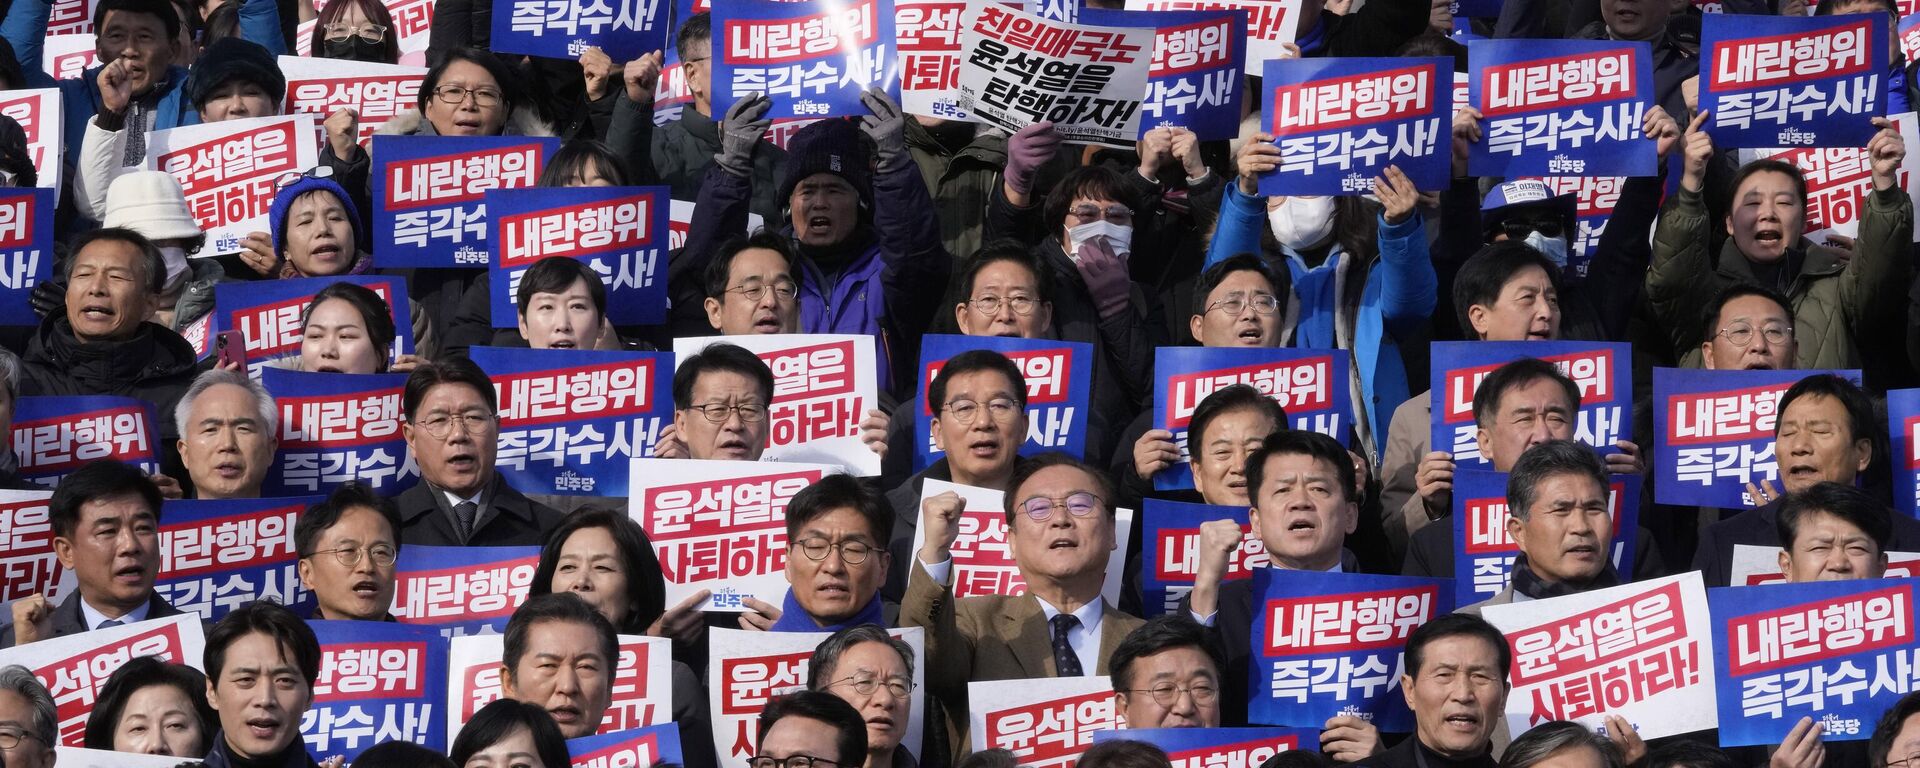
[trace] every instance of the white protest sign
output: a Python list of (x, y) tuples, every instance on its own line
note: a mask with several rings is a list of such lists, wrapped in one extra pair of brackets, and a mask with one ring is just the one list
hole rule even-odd
[(1121, 727), (1111, 680), (1106, 676), (1077, 677), (973, 682), (968, 683), (969, 718), (972, 750), (978, 752), (994, 748), (1009, 749), (1021, 768), (1070, 768), (1093, 743), (1093, 732)]
[(779, 605), (788, 589), (784, 568), (788, 551), (785, 510), (793, 495), (827, 475), (840, 473), (836, 466), (766, 461), (761, 462), (639, 458), (632, 461), (629, 488), (629, 515), (649, 534), (666, 581), (666, 604), (675, 606), (703, 588), (713, 594), (700, 607), (707, 611), (745, 611), (744, 599), (751, 598)]
[(0, 616), (10, 616), (10, 607), (17, 599), (41, 593), (50, 604), (58, 605), (77, 585), (77, 578), (73, 572), (61, 566), (54, 552), (49, 502), (53, 491), (0, 490)]
[[(770, 698), (806, 688), (811, 657), (816, 647), (833, 633), (821, 632), (795, 633), (749, 631), (715, 628), (709, 630), (708, 696), (714, 743), (721, 767), (745, 768), (747, 759), (757, 753), (757, 718)], [(923, 629), (917, 627), (887, 629), (889, 635), (906, 643), (913, 649), (913, 692), (909, 717), (901, 744), (918, 759), (925, 725), (924, 679), (925, 657)]]
[(877, 355), (874, 336), (859, 334), (753, 334), (736, 336), (677, 338), (674, 344), (676, 367), (713, 343), (730, 343), (749, 350), (766, 362), (774, 375), (774, 393), (765, 415), (768, 443), (762, 460), (834, 464), (857, 476), (868, 477), (880, 474), (880, 456), (861, 441), (859, 426), (869, 410), (878, 408)]
[(37, 175), (36, 186), (43, 188), (60, 189), (64, 164), (64, 117), (60, 90), (56, 88), (13, 90), (0, 95), (0, 113), (12, 118), (20, 124), (26, 136), (27, 148)]
[(301, 113), (313, 115), (316, 126), (323, 126), (326, 119), (339, 109), (352, 109), (357, 116), (358, 143), (365, 148), (373, 134), (395, 116), (417, 108), (420, 87), (426, 73), (426, 68), (347, 60), (282, 55), (277, 59), (287, 84), (281, 111), (288, 114)]
[[(1742, 165), (1757, 159), (1774, 158), (1790, 163), (1801, 170), (1807, 184), (1806, 215), (1804, 236), (1812, 243), (1825, 244), (1832, 235), (1855, 239), (1868, 203), (1865, 196), (1872, 192), (1871, 163), (1865, 148), (1810, 148), (1743, 149), (1738, 153)], [(1920, 154), (1920, 122), (1915, 112), (1909, 111), (1890, 116), (1910, 156)], [(1911, 196), (1920, 194), (1920, 176), (1904, 164), (1896, 173), (1900, 187)], [(1915, 231), (1914, 242), (1920, 243), (1920, 231)]]
[(87, 70), (99, 63), (95, 35), (91, 33), (50, 36), (44, 39), (42, 50), (42, 70), (55, 80), (73, 79), (82, 77)]
[[(1729, 586), (1748, 586), (1773, 583), (1784, 583), (1786, 579), (1779, 566), (1778, 555), (1782, 550), (1776, 547), (1736, 544), (1733, 550)], [(1887, 551), (1888, 563), (1884, 578), (1905, 578), (1920, 577), (1920, 552)]]
[[(684, 247), (697, 203), (672, 199), (670, 210), (669, 251)], [(738, 234), (750, 234), (759, 230), (764, 226), (764, 219), (760, 214), (748, 212), (746, 231)]]
[(1037, 122), (1050, 121), (1067, 141), (1131, 147), (1137, 135), (1155, 41), (1155, 29), (1143, 27), (1100, 27), (1056, 22), (989, 2), (971, 9), (964, 20), (957, 103), (970, 119), (1013, 132)]
[[(671, 682), (672, 647), (671, 639), (623, 634), (619, 636), (620, 657), (613, 667), (612, 700), (596, 733), (603, 734), (670, 722), (672, 717)], [(501, 698), (501, 666), (504, 653), (503, 634), (451, 637), (447, 685), (447, 737), (450, 743), (479, 708)]]
[(280, 182), (318, 166), (314, 116), (298, 114), (234, 120), (150, 132), (145, 167), (171, 173), (184, 189), (189, 210), (207, 237), (207, 255), (237, 252), (244, 237), (253, 231), (270, 231), (267, 214)]
[[(952, 585), (955, 598), (983, 595), (1017, 596), (1026, 593), (1026, 584), (1013, 558), (1001, 492), (926, 478), (923, 482), (922, 502), (939, 494), (951, 491), (959, 494), (965, 503), (957, 537), (951, 550), (953, 561)], [(1116, 547), (1110, 554), (1101, 594), (1110, 605), (1117, 605), (1132, 530), (1133, 510), (1123, 508), (1115, 510), (1114, 526)], [(916, 524), (911, 551), (915, 557), (925, 543), (925, 528)], [(1062, 509), (1055, 514), (1067, 514)]]
[(141, 754), (65, 746), (58, 746), (56, 750), (55, 764), (61, 768), (177, 768), (183, 764), (197, 764), (197, 762), (173, 756)]
[(204, 633), (198, 615), (184, 614), (161, 619), (152, 619), (19, 646), (0, 651), (0, 666), (18, 664), (32, 671), (55, 701), (62, 745), (81, 746), (86, 724), (101, 688), (112, 673), (135, 657), (150, 656), (200, 669), (204, 652)]

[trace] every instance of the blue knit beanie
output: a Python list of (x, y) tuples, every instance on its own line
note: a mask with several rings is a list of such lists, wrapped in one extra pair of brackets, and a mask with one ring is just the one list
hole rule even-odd
[(292, 202), (307, 193), (314, 191), (325, 191), (335, 196), (345, 210), (354, 229), (356, 247), (364, 246), (361, 219), (350, 195), (337, 183), (329, 178), (309, 176), (303, 176), (298, 181), (281, 189), (271, 203), (269, 221), (275, 256), (284, 257), (284, 245), (287, 220)]

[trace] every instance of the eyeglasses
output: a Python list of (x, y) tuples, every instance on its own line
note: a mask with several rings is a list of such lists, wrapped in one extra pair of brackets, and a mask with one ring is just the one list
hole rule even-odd
[(711, 423), (720, 424), (726, 422), (731, 414), (737, 413), (742, 422), (756, 423), (766, 419), (767, 407), (756, 403), (746, 403), (735, 405), (729, 405), (721, 403), (709, 403), (711, 404), (691, 406), (690, 409), (698, 411)]
[(12, 728), (0, 728), (0, 750), (11, 750), (19, 746), (20, 742), (26, 739), (39, 739), (37, 735), (23, 730)]
[(377, 25), (368, 25), (361, 27), (345, 24), (332, 24), (325, 27), (325, 39), (329, 41), (345, 41), (350, 37), (357, 36), (370, 43), (378, 43), (384, 40), (388, 28)]
[(1039, 496), (1032, 497), (1022, 502), (1021, 507), (1030, 518), (1036, 522), (1047, 522), (1062, 505), (1074, 517), (1086, 517), (1095, 513), (1100, 507), (1101, 499), (1089, 492), (1076, 492), (1061, 499)]
[(325, 165), (319, 165), (304, 171), (288, 171), (275, 178), (274, 187), (276, 191), (284, 189), (297, 183), (306, 178), (316, 178), (323, 179), (333, 177), (333, 168)]
[(895, 678), (884, 680), (877, 678), (866, 678), (855, 676), (851, 676), (828, 684), (828, 688), (836, 687), (845, 684), (850, 684), (857, 693), (864, 696), (871, 695), (884, 686), (896, 699), (903, 699), (909, 696), (914, 689), (912, 681)]
[(1887, 768), (1920, 768), (1920, 753), (1916, 753), (1904, 759), (1895, 761), (1888, 761), (1886, 764)]
[(359, 563), (364, 551), (376, 566), (387, 567), (394, 565), (397, 558), (397, 551), (394, 547), (382, 544), (375, 544), (365, 547), (351, 547), (315, 552), (308, 557), (316, 557), (323, 554), (333, 554), (338, 562), (343, 566), (352, 567)]
[(436, 439), (446, 438), (451, 434), (456, 423), (460, 425), (462, 434), (481, 434), (494, 424), (495, 414), (475, 411), (453, 416), (442, 414), (430, 416), (424, 420), (415, 421), (415, 425), (423, 430), (430, 436)]
[(1216, 309), (1221, 309), (1231, 316), (1239, 316), (1250, 305), (1254, 308), (1255, 312), (1262, 315), (1273, 315), (1279, 311), (1280, 301), (1275, 295), (1260, 292), (1250, 298), (1237, 294), (1208, 305), (1203, 314), (1211, 313)]
[(818, 562), (824, 561), (832, 550), (838, 550), (843, 561), (850, 565), (863, 564), (877, 548), (860, 541), (845, 541), (834, 543), (823, 538), (813, 537), (789, 543), (791, 548), (797, 548), (810, 560)]
[(1015, 296), (1004, 299), (1000, 297), (990, 295), (968, 301), (969, 306), (975, 311), (985, 316), (992, 316), (997, 315), (1003, 303), (1012, 310), (1014, 314), (1024, 316), (1032, 314), (1038, 303), (1036, 299), (1026, 296)]
[[(971, 425), (980, 413), (981, 405), (975, 401), (966, 399), (957, 399), (947, 403), (942, 410), (952, 419), (962, 425)], [(993, 420), (997, 422), (1004, 422), (1012, 419), (1015, 413), (1019, 412), (1020, 406), (1015, 401), (1005, 398), (995, 398), (984, 405)]]
[(751, 302), (760, 302), (768, 290), (772, 290), (779, 301), (792, 301), (797, 295), (797, 284), (782, 281), (771, 284), (758, 284), (741, 286), (727, 289), (727, 293), (735, 293), (739, 294)]
[(1149, 693), (1155, 702), (1164, 707), (1174, 707), (1180, 694), (1185, 693), (1191, 696), (1195, 704), (1205, 705), (1214, 703), (1218, 696), (1218, 690), (1213, 684), (1204, 682), (1186, 686), (1178, 686), (1168, 682), (1163, 682), (1150, 689), (1132, 689), (1130, 693)]
[(471, 89), (455, 85), (441, 85), (433, 89), (434, 96), (442, 103), (453, 105), (461, 104), (471, 95), (476, 106), (483, 107), (489, 107), (498, 106), (502, 100), (502, 95), (500, 91), (491, 88)]
[(1097, 206), (1090, 204), (1083, 204), (1070, 209), (1069, 213), (1083, 222), (1097, 220), (1104, 217), (1107, 221), (1118, 224), (1130, 223), (1134, 213), (1131, 209), (1121, 205), (1108, 206), (1103, 210)]
[(756, 755), (747, 760), (747, 768), (812, 768), (817, 765), (839, 766), (844, 765), (836, 761), (805, 755), (792, 755), (785, 758), (775, 758), (770, 756)]
[(1546, 237), (1552, 238), (1561, 236), (1564, 228), (1561, 221), (1553, 219), (1543, 219), (1539, 220), (1510, 220), (1502, 223), (1502, 227), (1511, 240), (1523, 240), (1532, 232), (1537, 232)]
[[(1753, 341), (1756, 331), (1752, 325), (1743, 322), (1732, 324), (1718, 331), (1717, 335), (1723, 337), (1731, 344), (1737, 347), (1747, 347)], [(1770, 345), (1781, 345), (1793, 338), (1793, 327), (1771, 323), (1758, 331)]]

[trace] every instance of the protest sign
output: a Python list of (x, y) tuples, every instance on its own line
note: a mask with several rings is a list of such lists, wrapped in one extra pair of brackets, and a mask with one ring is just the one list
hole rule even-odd
[(447, 637), (501, 632), (515, 608), (524, 602), (530, 590), (540, 548), (533, 546), (492, 547), (411, 545), (399, 550), (392, 615), (401, 623), (433, 627)]
[(349, 481), (358, 482), (386, 496), (408, 489), (420, 479), (419, 469), (407, 447), (402, 431), (402, 392), (407, 374), (352, 374), (293, 371), (268, 366), (262, 370), (262, 383), (273, 395), (279, 417), (278, 438), (274, 459), (263, 485), (263, 496), (326, 493)]
[(766, 94), (773, 102), (767, 118), (813, 118), (869, 115), (860, 95), (871, 86), (882, 86), (899, 102), (899, 68), (893, 4), (887, 0), (798, 0), (793, 2), (721, 3), (712, 7), (712, 83), (727, 85), (712, 92), (714, 105), (729, 105), (750, 94)]
[(1910, 516), (1920, 517), (1920, 389), (1889, 390), (1886, 395), (1886, 406), (1891, 442), (1894, 508)]
[(1154, 128), (1175, 127), (1190, 130), (1201, 140), (1236, 139), (1241, 116), (1245, 69), (1242, 52), (1246, 46), (1246, 10), (1236, 10), (1141, 13), (1087, 8), (1079, 14), (1080, 23), (1111, 27), (1130, 26), (1156, 29), (1139, 132), (1141, 137)]
[(1718, 690), (1719, 741), (1722, 746), (1780, 745), (1803, 716), (1822, 724), (1821, 739), (1828, 742), (1867, 739), (1882, 714), (1916, 686), (1911, 669), (1911, 649), (1916, 641), (1915, 580), (1850, 580), (1711, 589), (1707, 595), (1712, 615), (1715, 678)]
[(1716, 148), (1803, 146), (1864, 147), (1876, 130), (1869, 118), (1886, 114), (1888, 101), (1885, 58), (1889, 47), (1885, 18), (1875, 13), (1809, 17), (1736, 14), (1710, 14), (1703, 16), (1699, 78), (1699, 107), (1712, 113), (1703, 130), (1710, 133)]
[(1576, 280), (1587, 278), (1590, 263), (1596, 252), (1627, 179), (1619, 176), (1600, 176), (1578, 177), (1539, 177), (1555, 195), (1575, 195), (1577, 232), (1571, 238), (1572, 247), (1562, 276)]
[(869, 410), (879, 408), (877, 358), (874, 336), (842, 334), (759, 334), (721, 337), (679, 337), (673, 342), (677, 366), (713, 343), (732, 343), (755, 353), (771, 368), (776, 385), (766, 413), (768, 442), (763, 460), (833, 464), (862, 477), (879, 475), (881, 457), (861, 441), (859, 426)]
[[(607, 666), (614, 671), (610, 686), (611, 701), (595, 734), (612, 734), (672, 722), (671, 679), (672, 654), (671, 639), (623, 634), (619, 636), (619, 658)], [(500, 674), (504, 651), (504, 635), (486, 634), (450, 638), (450, 670), (446, 677), (446, 733), (452, 739), (480, 708), (503, 697)]]
[(314, 119), (311, 115), (295, 114), (231, 120), (152, 131), (147, 138), (146, 168), (169, 172), (182, 186), (190, 212), (207, 237), (206, 254), (238, 253), (242, 239), (254, 231), (274, 231), (267, 214), (279, 188), (318, 164)]
[(956, 94), (959, 84), (962, 24), (974, 8), (992, 0), (895, 0), (895, 26), (901, 58), (901, 108), (907, 113), (944, 119), (968, 120), (969, 114), (960, 108)]
[(473, 347), (469, 356), (491, 376), (498, 403), (498, 432), (496, 466), (510, 486), (528, 493), (614, 497), (627, 495), (629, 462), (635, 457), (649, 457), (662, 429), (673, 422), (671, 355), (662, 353), (547, 349), (537, 350)]
[(300, 605), (309, 596), (298, 575), (295, 530), (298, 515), (323, 497), (303, 497), (207, 500), (201, 499), (177, 499), (166, 502), (158, 533), (161, 556), (160, 574), (154, 588), (157, 595), (179, 610), (194, 614), (209, 622), (217, 621), (235, 608), (264, 598), (286, 605)]
[(490, 48), (496, 52), (522, 54), (577, 61), (589, 46), (601, 48), (615, 63), (623, 63), (665, 47), (668, 35), (670, 4), (664, 0), (602, 0), (590, 3), (580, 3), (569, 0), (503, 0), (492, 12)]
[[(1507, 473), (1459, 468), (1454, 474), (1452, 527), (1454, 531), (1453, 572), (1456, 604), (1466, 606), (1495, 597), (1510, 584), (1515, 557), (1520, 551), (1508, 528)], [(1623, 579), (1634, 573), (1635, 547), (1638, 538), (1641, 477), (1637, 475), (1615, 475), (1610, 478), (1607, 503), (1613, 532), (1606, 556)]]
[(1469, 145), (1469, 174), (1493, 176), (1538, 175), (1570, 176), (1603, 175), (1654, 176), (1658, 159), (1654, 142), (1643, 137), (1644, 114), (1654, 97), (1650, 44), (1642, 42), (1501, 39), (1470, 42), (1470, 102), (1482, 113), (1482, 140)]
[(683, 751), (678, 728), (675, 724), (670, 723), (640, 728), (616, 731), (567, 740), (571, 768), (638, 768), (659, 765), (683, 765)]
[(1068, 141), (1130, 147), (1140, 132), (1143, 93), (1141, 85), (1148, 81), (1155, 36), (1151, 29), (1090, 26), (1051, 21), (994, 3), (973, 6), (964, 20), (958, 90), (959, 107), (975, 120), (1013, 133), (1035, 122), (1052, 121), (1055, 130)]
[[(1783, 583), (1787, 581), (1779, 563), (1782, 547), (1735, 544), (1733, 548), (1730, 577), (1730, 586), (1754, 586), (1765, 584)], [(1884, 578), (1897, 579), (1920, 577), (1920, 552), (1888, 551)]]
[(1452, 611), (1454, 604), (1442, 580), (1343, 573), (1316, 573), (1259, 568), (1253, 571), (1254, 613), (1248, 713), (1250, 722), (1317, 728), (1336, 715), (1356, 715), (1384, 732), (1413, 731), (1413, 719), (1399, 686), (1404, 667), (1403, 652), (1408, 635), (1421, 624)]
[(60, 191), (64, 167), (64, 116), (61, 91), (57, 88), (11, 90), (0, 96), (0, 114), (13, 118), (21, 127), (26, 136), (28, 154), (36, 172), (36, 187)]
[(1572, 720), (1597, 730), (1607, 716), (1617, 715), (1634, 725), (1642, 739), (1650, 739), (1715, 728), (1715, 673), (1711, 661), (1708, 603), (1699, 571), (1679, 575), (1546, 599), (1485, 606), (1482, 616), (1505, 633), (1513, 655), (1505, 722), (1514, 738), (1550, 720)]
[(43, 71), (56, 81), (84, 77), (85, 71), (98, 65), (98, 52), (95, 34), (88, 32), (84, 33), (52, 35), (43, 39), (41, 60)]
[(91, 462), (107, 458), (132, 464), (149, 474), (159, 473), (158, 446), (162, 436), (154, 404), (137, 398), (109, 396), (26, 396), (15, 399), (11, 436), (13, 452), (18, 461), (19, 478), (53, 488), (68, 474)]
[(1125, 0), (1126, 10), (1164, 12), (1242, 10), (1246, 12), (1246, 46), (1242, 55), (1243, 66), (1248, 73), (1259, 72), (1262, 62), (1291, 56), (1284, 45), (1295, 40), (1302, 15), (1302, 0)]
[[(427, 64), (425, 54), (430, 42), (435, 0), (382, 0), (393, 22), (393, 28), (389, 31), (395, 38), (400, 54), (398, 64), (421, 68)], [(326, 37), (321, 33), (322, 42), (318, 50), (313, 43), (317, 32), (317, 18), (299, 23), (296, 29), (293, 55), (319, 58), (325, 55)], [(324, 0), (314, 0), (316, 14), (330, 4)]]
[(1213, 728), (1175, 728), (1097, 731), (1092, 735), (1095, 744), (1113, 741), (1131, 741), (1152, 744), (1166, 752), (1172, 768), (1216, 768), (1239, 767), (1252, 768), (1265, 765), (1267, 760), (1280, 753), (1297, 749), (1318, 750), (1319, 734), (1317, 729), (1269, 727)]
[[(928, 401), (929, 387), (948, 359), (967, 350), (983, 349), (1000, 353), (1020, 367), (1026, 386), (1026, 439), (1018, 449), (1022, 456), (1057, 450), (1078, 457), (1083, 457), (1087, 436), (1094, 351), (1092, 344), (1035, 339), (927, 334), (922, 341), (918, 393), (919, 407), (915, 409), (914, 471), (918, 473), (946, 455), (935, 443), (933, 424), (937, 409), (946, 406)], [(990, 418), (983, 401), (975, 418)]]
[(1626, 438), (1631, 416), (1632, 351), (1629, 343), (1553, 341), (1497, 342), (1431, 342), (1431, 359), (1445, 362), (1432, 367), (1430, 385), (1432, 423), (1430, 440), (1434, 451), (1450, 451), (1457, 466), (1469, 469), (1491, 469), (1494, 464), (1483, 455), (1478, 440), (1474, 401), (1483, 378), (1510, 361), (1531, 357), (1551, 363), (1580, 387), (1580, 401), (1574, 438), (1604, 455), (1620, 452), (1615, 443)]
[(60, 745), (55, 748), (55, 763), (61, 768), (179, 768), (183, 761), (180, 757), (161, 755), (149, 755)]
[(1906, 14), (1901, 17), (1897, 27), (1899, 47), (1903, 56), (1909, 61), (1915, 60), (1915, 56), (1920, 54), (1920, 15), (1912, 14)]
[(366, 275), (344, 275), (335, 277), (287, 278), (271, 280), (220, 283), (215, 286), (215, 324), (220, 331), (237, 330), (245, 343), (245, 356), (249, 370), (257, 376), (272, 361), (300, 357), (307, 309), (315, 294), (335, 283), (348, 282), (369, 288), (388, 304), (396, 333), (387, 361), (414, 352), (413, 326), (404, 278), (396, 276)]
[(34, 287), (54, 277), (54, 215), (58, 192), (50, 189), (27, 188), (23, 189), (0, 189), (0, 325), (38, 325), (41, 321), (29, 302)]
[(1859, 382), (1859, 371), (1781, 370), (1701, 370), (1656, 368), (1653, 372), (1655, 445), (1652, 462), (1657, 503), (1735, 509), (1760, 505), (1746, 496), (1745, 485), (1770, 483), (1779, 488), (1780, 472), (1773, 448), (1780, 396), (1794, 383), (1812, 374), (1831, 373)]
[(1350, 355), (1347, 351), (1285, 348), (1161, 347), (1155, 351), (1152, 428), (1171, 431), (1182, 460), (1152, 477), (1156, 490), (1192, 489), (1190, 436), (1189, 427), (1194, 410), (1214, 391), (1236, 384), (1248, 384), (1273, 398), (1285, 410), (1292, 428), (1320, 432), (1347, 444), (1354, 423), (1349, 382)]
[[(811, 658), (818, 645), (832, 634), (825, 632), (764, 632), (714, 628), (709, 630), (708, 696), (714, 746), (722, 768), (746, 768), (747, 760), (758, 752), (758, 717), (770, 698), (807, 688)], [(899, 745), (918, 758), (925, 724), (925, 641), (922, 627), (890, 628), (887, 634), (910, 645), (913, 655), (913, 691), (910, 713)], [(941, 722), (931, 727), (946, 727)]]
[(95, 32), (92, 20), (97, 6), (97, 0), (52, 0), (48, 20), (47, 38), (79, 34), (90, 34)]
[(425, 68), (341, 59), (281, 55), (277, 61), (287, 84), (281, 111), (287, 114), (303, 113), (313, 115), (313, 122), (321, 125), (339, 109), (352, 109), (356, 115), (358, 143), (365, 148), (379, 129), (396, 116), (418, 108), (421, 85), (426, 72)]
[(19, 665), (33, 672), (53, 700), (56, 711), (60, 746), (82, 746), (86, 724), (100, 691), (110, 675), (135, 657), (146, 656), (201, 669), (204, 652), (204, 635), (200, 618), (192, 613), (148, 620), (66, 636), (52, 642), (33, 642), (0, 651), (0, 666)]
[[(1776, 159), (1799, 168), (1806, 183), (1805, 214), (1803, 236), (1813, 243), (1829, 243), (1832, 235), (1855, 238), (1867, 206), (1866, 196), (1873, 191), (1871, 159), (1864, 147), (1801, 147), (1797, 148), (1743, 150), (1740, 156), (1743, 163), (1762, 158)], [(1910, 111), (1889, 116), (1909, 153), (1920, 151), (1920, 120)], [(1903, 165), (1895, 173), (1898, 186), (1910, 194), (1920, 193), (1920, 176)]]
[(43, 491), (25, 490), (0, 490), (0, 605), (9, 604), (18, 599), (41, 593), (49, 604), (58, 605), (78, 584), (72, 572), (61, 566), (53, 550), (53, 536), (49, 505), (51, 488)]
[(1251, 528), (1247, 507), (1196, 504), (1146, 498), (1144, 504), (1142, 555), (1146, 565), (1140, 576), (1144, 610), (1151, 616), (1174, 613), (1195, 584), (1200, 556), (1200, 526), (1207, 521), (1222, 520), (1234, 522), (1244, 531), (1241, 546), (1229, 556), (1224, 580), (1231, 581), (1251, 578), (1254, 570), (1269, 567), (1270, 561), (1264, 543)]
[(377, 136), (371, 141), (375, 176), (372, 182), (373, 247), (382, 267), (483, 267), (492, 263), (487, 248), (489, 220), (483, 194), (489, 190), (533, 187), (551, 154), (559, 149), (559, 139), (516, 136)]
[(784, 512), (793, 495), (825, 476), (838, 473), (838, 468), (827, 465), (767, 462), (635, 458), (630, 466), (629, 515), (647, 532), (660, 562), (669, 605), (676, 605), (702, 589), (712, 594), (699, 608), (706, 611), (743, 611), (745, 597), (779, 605), (788, 588), (784, 570), (788, 549)]
[[(667, 285), (666, 272), (671, 199), (667, 187), (582, 187), (495, 190), (484, 193), (491, 220), (487, 247), (493, 255), (490, 304), (494, 328), (517, 328), (519, 315), (516, 299), (521, 278), (532, 265), (547, 257), (570, 257), (587, 264), (599, 277), (605, 289), (604, 318), (615, 325), (659, 325), (667, 319)], [(588, 341), (598, 329), (576, 329)]]
[(1447, 87), (1454, 64), (1450, 57), (1284, 59), (1267, 61), (1264, 69), (1261, 129), (1273, 135), (1281, 152), (1278, 169), (1260, 176), (1258, 192), (1263, 195), (1347, 195), (1373, 192), (1374, 181), (1390, 164), (1405, 173), (1418, 189), (1444, 188), (1451, 175)]
[(972, 751), (976, 753), (989, 749), (1008, 749), (1021, 768), (1072, 768), (1084, 752), (1093, 745), (1093, 733), (1118, 727), (1123, 717), (1116, 711), (1112, 684), (1108, 676), (1084, 676), (968, 683), (969, 724)]
[[(669, 208), (669, 250), (677, 250), (684, 247), (696, 205), (693, 201), (671, 200)], [(747, 227), (739, 233), (743, 235), (760, 230), (764, 225), (763, 217), (756, 213), (748, 212), (747, 217)]]
[(308, 752), (321, 755), (344, 755), (350, 762), (372, 745), (395, 740), (409, 741), (442, 752), (451, 740), (445, 728), (446, 690), (438, 683), (448, 677), (448, 642), (432, 630), (384, 622), (311, 620), (310, 624), (321, 645), (321, 673), (312, 690), (312, 704), (301, 720), (301, 730)]
[[(1002, 492), (927, 478), (923, 481), (921, 502), (950, 491), (961, 495), (964, 505), (956, 539), (951, 548), (951, 591), (956, 599), (979, 595), (1016, 596), (1027, 592), (1026, 584), (1013, 557)], [(1118, 604), (1134, 514), (1131, 509), (1115, 509), (1114, 546), (1104, 573), (1102, 596), (1111, 604)], [(926, 543), (924, 530), (916, 524), (910, 552), (918, 553)]]

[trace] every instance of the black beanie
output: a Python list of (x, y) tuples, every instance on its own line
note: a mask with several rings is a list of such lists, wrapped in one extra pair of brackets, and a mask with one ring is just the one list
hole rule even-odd
[(190, 103), (197, 109), (203, 108), (208, 97), (221, 86), (236, 79), (257, 84), (263, 88), (274, 104), (278, 105), (284, 102), (286, 95), (286, 81), (273, 56), (261, 45), (236, 37), (218, 39), (200, 55), (191, 68), (184, 87)]

